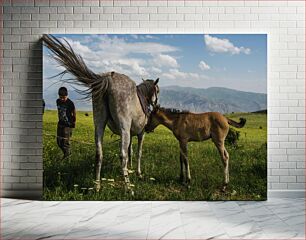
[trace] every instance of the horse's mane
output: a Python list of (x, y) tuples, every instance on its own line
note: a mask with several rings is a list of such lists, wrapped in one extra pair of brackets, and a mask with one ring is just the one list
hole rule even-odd
[(151, 93), (152, 95), (152, 86), (154, 86), (154, 80), (144, 80), (143, 82), (138, 85), (137, 84), (137, 89), (140, 93), (141, 94), (144, 96), (150, 96)]

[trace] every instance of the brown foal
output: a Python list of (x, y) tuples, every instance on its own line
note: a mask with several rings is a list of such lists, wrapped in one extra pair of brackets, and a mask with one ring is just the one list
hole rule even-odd
[[(229, 130), (229, 124), (237, 128), (241, 128), (246, 124), (246, 119), (241, 118), (239, 123), (227, 118), (220, 113), (216, 112), (197, 113), (193, 113), (186, 111), (181, 111), (173, 109), (169, 109), (160, 107), (156, 107), (151, 114), (147, 125), (145, 129), (148, 132), (152, 132), (160, 123), (172, 131), (174, 135), (179, 142), (180, 148), (180, 163), (181, 169), (180, 174), (180, 178), (182, 182), (186, 181), (187, 185), (189, 185), (191, 179), (188, 158), (187, 143), (191, 141), (204, 141), (211, 138), (218, 150), (219, 151), (224, 168), (224, 180), (223, 191), (225, 191), (229, 181), (229, 155), (224, 145), (224, 142)], [(186, 180), (184, 177), (183, 164), (185, 167)]]

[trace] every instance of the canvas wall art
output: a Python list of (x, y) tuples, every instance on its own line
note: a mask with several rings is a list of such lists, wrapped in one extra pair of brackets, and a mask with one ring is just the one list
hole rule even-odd
[(267, 34), (56, 34), (43, 36), (43, 101), (44, 105), (43, 130), (44, 200), (231, 200), (265, 200), (267, 196)]

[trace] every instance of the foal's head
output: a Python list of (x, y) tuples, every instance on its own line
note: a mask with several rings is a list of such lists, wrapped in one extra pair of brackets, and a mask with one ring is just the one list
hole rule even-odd
[(139, 85), (139, 88), (145, 97), (146, 97), (149, 104), (152, 105), (153, 108), (157, 105), (159, 93), (159, 85), (158, 87), (159, 78), (155, 79), (157, 80), (146, 79), (148, 80), (141, 79), (144, 81)]
[(148, 132), (153, 132), (156, 127), (160, 124), (162, 124), (166, 126), (171, 126), (172, 122), (179, 118), (183, 115), (190, 114), (190, 112), (185, 110), (181, 110), (173, 108), (167, 108), (161, 107), (158, 105), (156, 105), (151, 113), (146, 126), (145, 127), (145, 131)]
[(159, 105), (156, 105), (153, 109), (148, 120), (148, 122), (146, 126), (145, 127), (145, 131), (148, 132), (146, 133), (153, 132), (156, 127), (161, 123), (161, 115), (163, 114)]

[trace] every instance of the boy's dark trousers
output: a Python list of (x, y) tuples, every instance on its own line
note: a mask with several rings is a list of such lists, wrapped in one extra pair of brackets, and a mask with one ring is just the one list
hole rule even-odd
[(60, 147), (64, 154), (64, 158), (69, 156), (70, 154), (70, 138), (72, 134), (72, 129), (69, 127), (62, 126), (58, 125), (57, 130), (57, 143), (59, 147)]

